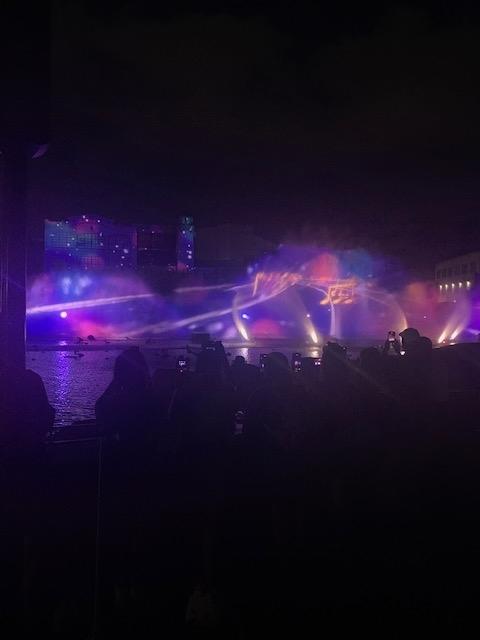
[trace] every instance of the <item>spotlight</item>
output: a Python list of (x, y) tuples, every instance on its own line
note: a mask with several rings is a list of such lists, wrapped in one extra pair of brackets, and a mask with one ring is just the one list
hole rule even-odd
[(62, 319), (66, 319), (68, 315), (69, 314), (65, 311), (61, 311), (60, 314), (59, 314)]
[(249, 320), (250, 318), (250, 316), (248, 314), (244, 313), (243, 313), (241, 317), (244, 319)]
[(447, 336), (448, 329), (446, 327), (441, 334), (438, 339), (438, 344), (440, 344), (444, 343)]
[(249, 341), (249, 336), (245, 328), (246, 327), (244, 327), (240, 325), (238, 328), (239, 332), (244, 339), (245, 340)]

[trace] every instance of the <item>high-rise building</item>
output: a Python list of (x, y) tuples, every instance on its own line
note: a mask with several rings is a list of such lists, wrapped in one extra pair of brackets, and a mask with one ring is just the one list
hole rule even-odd
[(194, 255), (195, 231), (192, 217), (188, 216), (184, 216), (180, 218), (177, 236), (177, 271), (184, 272), (192, 270), (195, 266)]

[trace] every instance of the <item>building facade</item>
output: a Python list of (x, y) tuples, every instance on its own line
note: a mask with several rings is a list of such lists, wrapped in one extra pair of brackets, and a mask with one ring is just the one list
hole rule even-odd
[(139, 269), (155, 268), (171, 270), (176, 270), (177, 254), (176, 248), (177, 240), (177, 231), (175, 225), (151, 225), (138, 227), (137, 232), (137, 262)]
[(145, 225), (139, 226), (118, 224), (110, 220), (83, 215), (62, 220), (44, 220), (44, 267), (46, 271), (90, 270), (116, 270), (143, 269), (189, 271), (194, 268), (194, 232), (193, 217), (182, 217), (178, 225)]
[(476, 283), (480, 272), (480, 252), (472, 252), (438, 263), (435, 268), (435, 282), (439, 292), (440, 300), (445, 302), (454, 301), (457, 297), (469, 294)]
[(59, 221), (45, 220), (44, 231), (44, 266), (46, 271), (83, 270), (122, 270), (136, 267), (136, 227), (116, 224), (110, 221), (84, 215), (80, 217), (74, 217)]

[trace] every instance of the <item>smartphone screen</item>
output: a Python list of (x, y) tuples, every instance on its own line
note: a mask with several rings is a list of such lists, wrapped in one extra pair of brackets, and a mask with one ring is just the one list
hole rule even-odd
[(178, 370), (181, 372), (187, 371), (188, 369), (188, 362), (186, 359), (182, 358), (178, 358), (177, 363)]

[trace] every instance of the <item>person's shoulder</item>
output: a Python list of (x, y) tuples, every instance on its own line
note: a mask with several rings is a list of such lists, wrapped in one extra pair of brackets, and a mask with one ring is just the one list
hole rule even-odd
[(25, 369), (24, 372), (24, 376), (27, 378), (39, 380), (42, 380), (41, 375), (36, 372), (30, 369)]
[(35, 386), (44, 388), (44, 383), (42, 377), (37, 373), (30, 369), (25, 369), (22, 376), (23, 382), (27, 385)]

